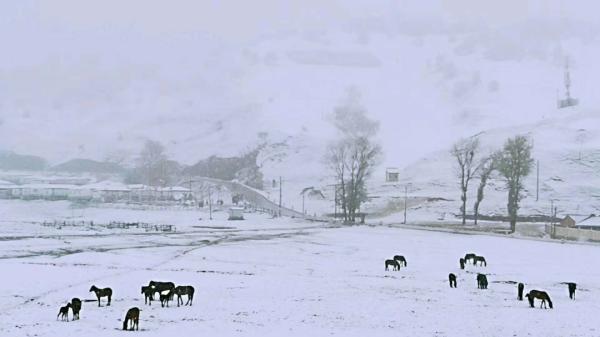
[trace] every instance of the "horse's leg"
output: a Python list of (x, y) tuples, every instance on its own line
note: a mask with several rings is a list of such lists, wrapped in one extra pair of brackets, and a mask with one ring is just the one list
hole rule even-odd
[(108, 295), (108, 301), (107, 306), (110, 306), (111, 302), (111, 295)]
[(101, 306), (100, 301), (101, 297), (97, 294), (98, 303), (98, 307), (100, 307)]

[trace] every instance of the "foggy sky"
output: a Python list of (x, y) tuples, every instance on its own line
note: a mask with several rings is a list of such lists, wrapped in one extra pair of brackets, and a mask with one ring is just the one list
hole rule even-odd
[(271, 0), (251, 1), (116, 1), (38, 1), (20, 0), (0, 3), (0, 149), (41, 155), (56, 163), (76, 156), (101, 159), (115, 153), (133, 154), (148, 137), (164, 142), (175, 159), (191, 162), (213, 153), (228, 155), (244, 150), (259, 130), (281, 135), (306, 133), (311, 137), (325, 140), (332, 131), (325, 117), (352, 86), (360, 91), (363, 104), (382, 125), (381, 134), (387, 165), (405, 165), (429, 151), (443, 149), (456, 138), (504, 123), (529, 122), (550, 116), (557, 89), (561, 89), (562, 67), (566, 55), (572, 60), (574, 90), (591, 109), (596, 102), (593, 80), (600, 74), (597, 64), (598, 44), (597, 4), (591, 1), (479, 1), (475, 0), (437, 1), (286, 1)]

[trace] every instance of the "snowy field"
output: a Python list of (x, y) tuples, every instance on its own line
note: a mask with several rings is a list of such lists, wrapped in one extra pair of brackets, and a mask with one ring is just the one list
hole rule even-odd
[[(38, 233), (24, 221), (35, 221), (37, 216), (53, 220), (63, 211), (71, 217), (76, 215), (57, 203), (40, 203), (35, 206), (39, 211), (27, 210), (35, 203), (1, 205), (4, 221), (0, 246), (0, 263), (3, 291), (0, 297), (0, 336), (122, 336), (122, 320), (128, 308), (136, 306), (142, 308), (139, 334), (146, 336), (329, 336), (600, 336), (600, 329), (596, 320), (600, 311), (600, 246), (549, 242), (478, 235), (455, 234), (377, 226), (336, 227), (287, 219), (274, 219), (251, 213), (246, 221), (229, 222), (218, 212), (212, 222), (203, 213), (183, 211), (160, 211), (145, 213), (144, 221), (150, 221), (153, 215), (161, 224), (169, 219), (179, 227), (177, 233), (55, 231)], [(147, 307), (139, 290), (151, 280), (172, 281), (179, 285), (193, 285), (196, 290), (193, 306), (161, 308), (158, 301)], [(95, 299), (88, 291), (92, 284), (113, 289), (113, 304), (99, 308), (95, 302), (84, 302), (80, 321), (68, 322), (56, 321), (57, 309), (72, 298)], [(516, 286), (509, 281), (525, 282), (526, 292), (533, 288), (548, 291), (554, 303), (554, 310), (531, 309), (526, 302), (516, 301)], [(133, 218), (141, 215), (129, 210), (85, 209), (76, 216), (95, 219)], [(487, 257), (488, 268), (469, 266), (461, 272), (457, 260), (467, 252), (474, 252)], [(384, 270), (384, 260), (397, 254), (406, 256), (409, 266), (397, 272)], [(485, 272), (490, 282), (488, 290), (477, 290), (475, 278), (476, 272)], [(576, 301), (569, 300), (566, 286), (559, 283), (569, 281), (580, 284)], [(458, 276), (458, 289), (449, 289), (447, 277), (450, 271)]]

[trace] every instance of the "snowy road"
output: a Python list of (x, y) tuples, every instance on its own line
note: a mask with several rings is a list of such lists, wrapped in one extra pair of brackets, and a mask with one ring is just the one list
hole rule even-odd
[[(244, 228), (191, 230), (182, 233), (161, 235), (149, 234), (102, 236), (87, 235), (42, 237), (0, 241), (0, 266), (3, 270), (0, 323), (0, 336), (58, 336), (71, 335), (104, 336), (121, 335), (119, 328), (126, 309), (133, 306), (142, 308), (140, 327), (145, 336), (262, 335), (490, 336), (600, 336), (600, 328), (595, 320), (600, 312), (600, 246), (552, 243), (475, 235), (465, 235), (381, 227), (319, 228), (313, 224), (279, 220), (279, 224), (265, 227), (263, 220), (245, 221)], [(150, 280), (167, 280), (197, 288), (193, 307), (144, 306), (140, 288)], [(85, 302), (80, 321), (66, 323), (55, 320), (59, 307), (72, 297), (94, 298), (88, 291), (92, 284), (112, 287), (115, 295), (111, 306), (98, 308), (94, 302)], [(550, 293), (555, 306), (553, 310), (530, 309), (527, 304), (516, 300), (516, 287), (509, 281), (518, 281)], [(490, 264), (487, 268), (469, 266), (465, 272), (458, 269), (458, 258), (468, 252), (475, 252), (485, 256)], [(406, 255), (409, 267), (398, 272), (384, 272), (383, 260), (397, 254)], [(486, 272), (491, 283), (488, 290), (477, 290), (474, 274), (480, 271)], [(581, 288), (576, 301), (570, 301), (564, 281), (578, 282)], [(450, 271), (458, 275), (458, 289), (448, 288), (447, 276)]]

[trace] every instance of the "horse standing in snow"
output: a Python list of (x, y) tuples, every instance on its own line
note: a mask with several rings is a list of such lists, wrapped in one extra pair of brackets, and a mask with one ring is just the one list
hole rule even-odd
[(480, 266), (487, 266), (487, 264), (486, 259), (482, 256), (475, 256), (473, 259), (473, 265), (477, 265), (477, 262), (481, 263), (480, 264)]
[(385, 270), (387, 271), (389, 270), (389, 266), (392, 266), (394, 271), (400, 270), (400, 264), (395, 260), (389, 260), (389, 259), (385, 261)]
[(68, 318), (68, 313), (70, 306), (71, 308), (71, 303), (67, 303), (67, 305), (62, 307), (60, 307), (59, 312), (57, 316), (57, 321), (59, 317), (64, 321), (66, 319), (67, 323), (69, 321)]
[(549, 296), (545, 291), (531, 290), (526, 296), (528, 299), (530, 306), (530, 307), (534, 308), (534, 299), (537, 298), (541, 300), (542, 301), (540, 307), (541, 308), (546, 308), (546, 302), (548, 302), (548, 306), (552, 309), (553, 305), (551, 300)]
[(487, 289), (488, 283), (488, 281), (486, 275), (478, 273), (476, 280), (477, 278), (478, 289)]
[(179, 307), (181, 300), (181, 304), (183, 304), (182, 295), (187, 295), (188, 299), (185, 305), (192, 305), (193, 298), (194, 294), (194, 290), (195, 291), (193, 286), (177, 286), (174, 290), (174, 294), (177, 295), (177, 306)]
[(112, 289), (110, 288), (104, 288), (102, 289), (98, 288), (94, 285), (93, 284), (89, 291), (95, 293), (97, 297), (98, 301), (98, 305), (100, 308), (101, 304), (101, 298), (103, 297), (107, 297), (108, 301), (107, 306), (110, 306), (111, 302), (112, 293)]
[(139, 330), (139, 317), (140, 309), (136, 307), (132, 307), (134, 308), (131, 308), (127, 311), (126, 316), (123, 322), (123, 330), (127, 330), (128, 326), (128, 323), (130, 323), (130, 331), (137, 330)]
[(519, 301), (523, 301), (524, 284), (522, 283), (518, 283), (518, 299)]
[(82, 307), (82, 301), (78, 298), (73, 298), (71, 301), (71, 308), (73, 312), (73, 320), (80, 319), (79, 314)]
[(465, 263), (466, 263), (470, 260), (471, 260), (476, 256), (477, 256), (476, 254), (472, 253), (467, 253), (464, 258)]
[(459, 261), (460, 269), (463, 270), (465, 269), (465, 260), (462, 258), (460, 258)]
[(565, 284), (568, 286), (569, 294), (570, 299), (575, 300), (575, 294), (577, 286), (577, 284), (572, 282), (563, 282), (563, 284)]
[(405, 267), (407, 266), (407, 262), (404, 256), (399, 255), (395, 255), (393, 259), (397, 261), (403, 265)]
[(449, 283), (451, 288), (455, 288), (457, 287), (456, 276), (455, 274), (451, 273), (449, 275)]
[(155, 292), (153, 288), (149, 286), (142, 286), (141, 289), (141, 294), (144, 294), (145, 304), (151, 305), (152, 300), (154, 300), (154, 292)]

